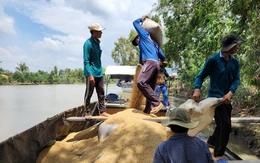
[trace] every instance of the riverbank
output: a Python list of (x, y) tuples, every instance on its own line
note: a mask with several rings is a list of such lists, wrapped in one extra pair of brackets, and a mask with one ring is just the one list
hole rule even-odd
[[(241, 124), (232, 125), (232, 132), (231, 134), (235, 137), (243, 140), (245, 143), (258, 158), (260, 158), (260, 123), (239, 123)], [(234, 102), (233, 107), (232, 113), (232, 117), (259, 117), (260, 115), (260, 110), (258, 104), (251, 104), (247, 102)]]

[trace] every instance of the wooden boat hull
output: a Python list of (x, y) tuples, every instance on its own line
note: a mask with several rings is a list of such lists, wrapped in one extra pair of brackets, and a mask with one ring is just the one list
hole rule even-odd
[[(36, 162), (38, 156), (43, 149), (53, 144), (57, 141), (64, 139), (68, 135), (73, 132), (77, 132), (85, 129), (99, 122), (98, 120), (88, 121), (77, 121), (73, 122), (66, 121), (67, 118), (72, 117), (83, 117), (85, 113), (84, 106), (81, 106), (69, 109), (54, 116), (49, 118), (42, 122), (29, 129), (22, 132), (0, 143), (0, 162), (24, 163), (31, 162)], [(123, 110), (127, 108), (125, 104), (107, 104), (107, 113), (113, 114)], [(162, 110), (155, 115), (159, 116), (165, 116), (166, 110)], [(97, 106), (96, 103), (91, 103), (91, 108), (95, 108)]]

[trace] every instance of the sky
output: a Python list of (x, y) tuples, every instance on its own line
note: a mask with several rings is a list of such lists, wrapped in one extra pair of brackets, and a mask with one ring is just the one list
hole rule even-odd
[(83, 69), (83, 44), (90, 36), (88, 26), (94, 23), (99, 23), (102, 27), (106, 28), (103, 32), (101, 39), (102, 59), (103, 68), (115, 64), (110, 54), (114, 48), (114, 44), (121, 37), (128, 38), (130, 31), (134, 28), (132, 23), (136, 19), (141, 17), (142, 15), (149, 14), (158, 0), (0, 0), (0, 68), (14, 72), (19, 63), (25, 63), (31, 72), (36, 72), (39, 70), (50, 72), (56, 65), (58, 70), (68, 68), (73, 70), (79, 68)]

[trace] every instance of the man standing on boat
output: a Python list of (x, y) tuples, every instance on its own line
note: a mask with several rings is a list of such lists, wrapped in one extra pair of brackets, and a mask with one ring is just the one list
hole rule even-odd
[(168, 78), (170, 77), (166, 69), (166, 67), (168, 63), (164, 61), (165, 62), (160, 62), (160, 69), (156, 83), (156, 88), (155, 90), (156, 96), (160, 97), (161, 92), (163, 96), (163, 102), (164, 106), (168, 109), (169, 105), (168, 107), (168, 94), (167, 90), (166, 79), (165, 80), (166, 76)]
[(104, 74), (102, 68), (101, 59), (102, 51), (100, 47), (100, 42), (99, 38), (101, 38), (102, 32), (105, 28), (102, 28), (99, 23), (94, 23), (88, 27), (90, 31), (91, 35), (91, 36), (84, 44), (83, 49), (84, 71), (84, 75), (86, 78), (86, 87), (84, 99), (84, 103), (86, 111), (86, 118), (90, 118), (90, 107), (89, 109), (90, 100), (93, 94), (94, 88), (96, 88), (97, 95), (98, 99), (98, 107), (100, 115), (100, 116), (104, 116), (108, 117), (109, 115), (106, 111), (105, 103), (104, 84)]
[(231, 129), (231, 112), (232, 110), (231, 99), (233, 95), (237, 89), (240, 81), (240, 65), (238, 60), (231, 55), (236, 53), (238, 49), (238, 45), (241, 41), (234, 35), (232, 34), (225, 36), (222, 40), (222, 49), (207, 60), (204, 65), (200, 72), (196, 78), (194, 85), (195, 89), (193, 96), (194, 101), (199, 102), (200, 100), (200, 89), (205, 78), (208, 76), (210, 77), (210, 86), (208, 92), (208, 97), (223, 98), (223, 104), (217, 107), (216, 107), (214, 116), (216, 124), (215, 130), (212, 136), (209, 137), (207, 143), (210, 147), (214, 148), (214, 159), (218, 162), (225, 162), (223, 157), (226, 147), (228, 143)]
[(158, 112), (159, 110), (163, 108), (164, 105), (160, 102), (160, 98), (156, 96), (154, 91), (155, 89), (157, 77), (160, 69), (159, 60), (163, 61), (165, 60), (165, 56), (161, 49), (160, 50), (160, 45), (152, 38), (148, 31), (147, 31), (141, 26), (141, 22), (142, 24), (148, 16), (145, 15), (140, 18), (136, 19), (133, 23), (134, 26), (138, 34), (132, 42), (133, 46), (137, 46), (138, 44), (140, 52), (139, 61), (142, 65), (142, 68), (139, 74), (137, 81), (137, 85), (142, 94), (145, 96), (146, 100), (146, 105), (144, 111), (144, 112), (149, 114), (149, 113), (153, 114)]

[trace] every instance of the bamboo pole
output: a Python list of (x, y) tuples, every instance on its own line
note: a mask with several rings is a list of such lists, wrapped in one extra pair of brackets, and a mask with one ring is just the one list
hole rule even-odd
[(99, 116), (92, 116), (88, 119), (84, 117), (70, 117), (66, 118), (66, 121), (70, 121), (72, 122), (79, 121), (77, 122), (87, 121), (91, 121), (95, 120), (100, 121), (104, 121), (109, 117)]
[[(232, 123), (260, 123), (260, 117), (232, 117), (231, 120)], [(91, 118), (89, 119), (84, 118), (86, 117), (70, 117), (66, 118), (66, 121), (91, 121), (95, 120), (99, 121), (103, 121), (107, 120), (108, 117), (100, 116), (91, 116)], [(143, 118), (143, 120), (147, 120), (160, 123), (162, 121), (167, 119), (169, 117), (153, 117), (149, 118)], [(212, 122), (216, 122), (214, 120), (214, 118)]]
[[(234, 123), (260, 123), (260, 117), (231, 117), (231, 122)], [(157, 117), (155, 118), (144, 118), (144, 120), (148, 120), (156, 122), (161, 122), (163, 120), (167, 119), (167, 117)], [(212, 121), (213, 122), (215, 122), (214, 118)]]
[(260, 117), (231, 117), (231, 122), (234, 123), (260, 123)]

